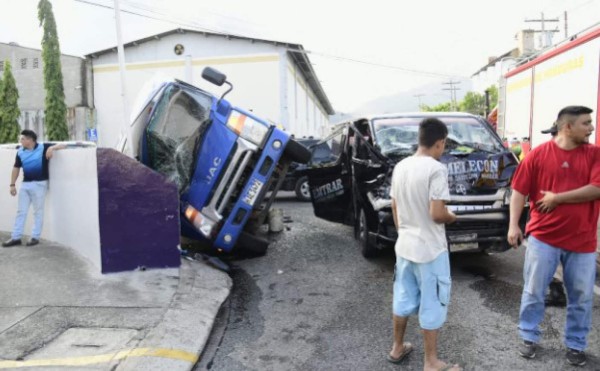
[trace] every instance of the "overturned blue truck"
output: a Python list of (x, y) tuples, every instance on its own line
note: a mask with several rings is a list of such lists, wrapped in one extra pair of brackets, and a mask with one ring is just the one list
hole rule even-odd
[(287, 133), (250, 112), (234, 106), (223, 97), (234, 88), (225, 75), (207, 66), (202, 75), (204, 79), (218, 86), (228, 85), (229, 89), (219, 98), (197, 87), (178, 80), (163, 82), (153, 90), (136, 119), (132, 122), (128, 136), (118, 145), (121, 151), (129, 153), (145, 165), (162, 174), (177, 185), (180, 199), (181, 235), (202, 242), (220, 251), (231, 252), (235, 246), (262, 255), (268, 247), (268, 241), (258, 236), (256, 232), (265, 219), (290, 163), (307, 163), (310, 159), (310, 152)]

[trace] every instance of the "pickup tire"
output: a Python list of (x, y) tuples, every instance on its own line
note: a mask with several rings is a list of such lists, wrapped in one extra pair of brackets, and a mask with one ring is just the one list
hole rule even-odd
[(377, 255), (377, 250), (374, 246), (370, 244), (369, 239), (369, 230), (365, 211), (361, 207), (359, 214), (359, 218), (357, 222), (357, 239), (359, 243), (363, 257), (367, 258), (371, 258)]
[(293, 162), (305, 164), (309, 162), (311, 158), (311, 154), (310, 150), (303, 146), (303, 145), (292, 139), (289, 139), (284, 151), (284, 155)]
[(303, 201), (311, 201), (310, 190), (307, 176), (302, 176), (297, 180), (295, 188), (295, 191), (297, 199)]
[(269, 241), (245, 231), (243, 231), (237, 241), (237, 246), (245, 252), (252, 254), (254, 256), (261, 256), (265, 255), (269, 245)]

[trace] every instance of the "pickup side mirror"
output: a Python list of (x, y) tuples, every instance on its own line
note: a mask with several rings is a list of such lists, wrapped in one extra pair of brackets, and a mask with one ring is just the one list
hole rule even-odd
[(205, 67), (202, 73), (202, 78), (210, 82), (215, 85), (220, 86), (221, 86), (225, 83), (227, 78), (226, 75), (215, 69), (211, 67)]

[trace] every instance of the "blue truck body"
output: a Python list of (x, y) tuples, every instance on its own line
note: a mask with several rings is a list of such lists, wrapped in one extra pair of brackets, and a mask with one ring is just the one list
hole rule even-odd
[[(231, 252), (243, 233), (249, 233), (246, 227), (250, 219), (260, 214), (263, 218), (278, 189), (274, 184), (280, 184), (291, 161), (308, 161), (310, 153), (294, 141), (289, 134), (252, 113), (231, 105), (226, 99), (216, 97), (203, 90), (178, 80), (162, 84), (152, 95), (133, 124), (130, 132), (133, 155), (146, 165), (163, 174), (178, 184), (180, 194), (181, 224), (182, 235), (197, 240), (207, 242), (220, 251)], [(269, 202), (263, 203), (270, 190)]]

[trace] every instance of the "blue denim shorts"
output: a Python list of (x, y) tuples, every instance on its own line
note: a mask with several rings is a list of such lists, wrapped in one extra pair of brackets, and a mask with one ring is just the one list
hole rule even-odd
[(435, 330), (440, 328), (446, 320), (448, 307), (450, 300), (451, 283), (449, 259), (449, 252), (443, 252), (433, 261), (426, 263), (417, 263), (398, 257), (396, 262), (393, 292), (393, 312), (395, 316), (406, 317), (418, 313), (420, 328), (427, 330)]

